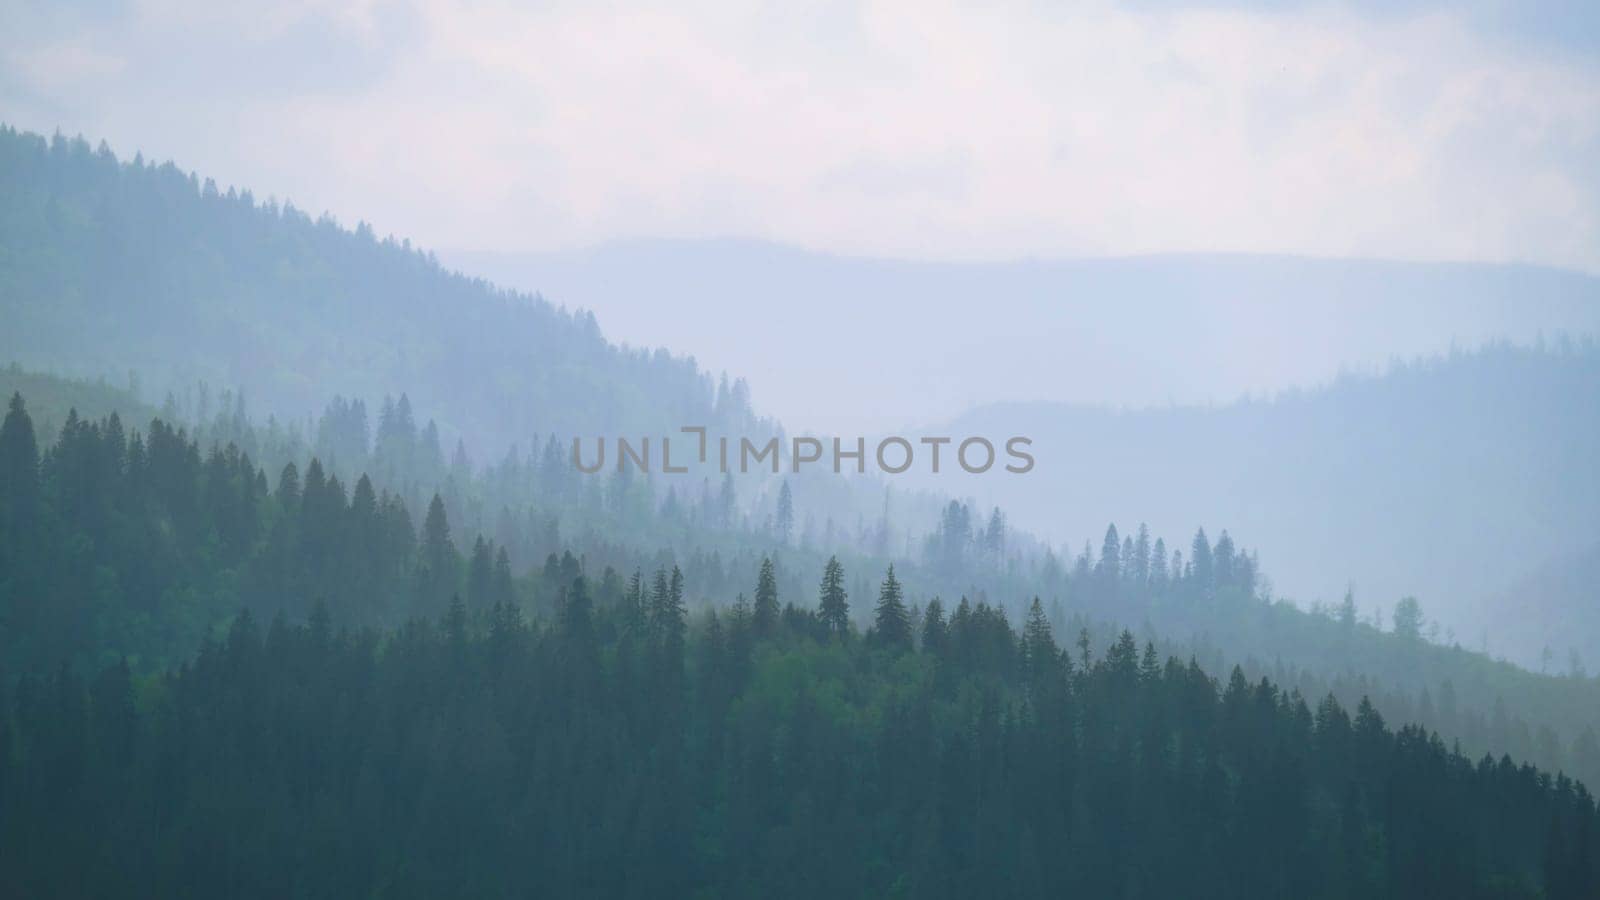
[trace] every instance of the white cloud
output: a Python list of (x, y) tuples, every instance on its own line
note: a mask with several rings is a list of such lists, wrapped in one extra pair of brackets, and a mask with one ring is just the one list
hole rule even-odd
[[(128, 64), (120, 72), (56, 61), (49, 42), (10, 38), (6, 102), (41, 120), (20, 123), (108, 137), (119, 150), (150, 149), (241, 182), (438, 246), (510, 249), (568, 246), (627, 236), (749, 235), (845, 253), (960, 258), (1211, 250), (1533, 262), (1600, 270), (1600, 68), (1584, 58), (1545, 59), (1443, 14), (1373, 19), (1323, 9), (1271, 14), (1218, 10), (1136, 11), (1092, 4), (1071, 10), (876, 1), (800, 10), (790, 3), (730, 12), (724, 4), (518, 6), (431, 0), (411, 9), (368, 4), (353, 15), (303, 3), (295, 12), (341, 34), (352, 53), (383, 64), (338, 89), (253, 90), (243, 96), (186, 95), (170, 81), (141, 85), (141, 62), (180, 42), (187, 7), (164, 4), (130, 26), (87, 28), (72, 40)], [(203, 21), (220, 34), (250, 26), (247, 14), (212, 13)], [(269, 24), (275, 43), (294, 41), (298, 20), (280, 15)]]

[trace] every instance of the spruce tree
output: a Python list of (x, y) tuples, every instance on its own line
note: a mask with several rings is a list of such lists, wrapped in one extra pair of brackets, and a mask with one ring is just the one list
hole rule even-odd
[(579, 575), (564, 592), (560, 623), (563, 637), (571, 644), (578, 647), (589, 647), (593, 642), (594, 637), (593, 614), (593, 606), (584, 577)]
[[(442, 500), (436, 493), (432, 499), (424, 524), (420, 551), (419, 588), (424, 609), (440, 601), (455, 590), (458, 564), (456, 551), (450, 536), (450, 530)], [(310, 506), (311, 477), (308, 471), (306, 506)]]
[(651, 638), (659, 643), (663, 639), (669, 628), (667, 621), (670, 616), (669, 607), (669, 587), (666, 569), (658, 568), (654, 575), (648, 603), (649, 630)]
[(1210, 545), (1203, 528), (1199, 528), (1193, 539), (1189, 565), (1196, 592), (1202, 595), (1209, 595), (1214, 585), (1213, 559)]
[(1098, 564), (1099, 573), (1103, 581), (1108, 584), (1114, 584), (1121, 574), (1121, 541), (1114, 523), (1109, 525), (1106, 531)]
[(1024, 664), (1030, 682), (1036, 686), (1043, 685), (1058, 670), (1060, 662), (1060, 651), (1054, 639), (1051, 625), (1043, 609), (1040, 599), (1036, 596), (1032, 601), (1022, 636), (1021, 649)]
[(775, 633), (779, 616), (779, 608), (774, 566), (770, 558), (764, 557), (760, 567), (754, 601), (753, 626), (757, 635), (761, 637), (770, 637)]
[(831, 635), (841, 637), (847, 636), (849, 628), (849, 614), (847, 600), (847, 593), (844, 588), (842, 567), (834, 555), (826, 564), (820, 590), (819, 617), (825, 630)]
[(7, 509), (16, 521), (6, 524), (11, 527), (24, 516), (31, 516), (39, 491), (39, 451), (33, 425), (20, 393), (13, 393), (6, 417), (0, 427), (0, 509)]
[(490, 547), (480, 534), (475, 540), (472, 554), (468, 568), (468, 587), (467, 600), (470, 610), (485, 610), (491, 607), (494, 601), (492, 596), (493, 580), (493, 560)]
[(944, 615), (940, 598), (934, 597), (929, 603), (924, 614), (921, 641), (922, 651), (941, 658), (946, 650), (948, 636), (948, 628)]
[(1151, 556), (1152, 551), (1149, 527), (1144, 523), (1140, 523), (1136, 539), (1133, 544), (1131, 557), (1124, 562), (1129, 567), (1128, 576), (1135, 586), (1142, 589), (1150, 580)]
[(1169, 577), (1168, 559), (1164, 539), (1157, 538), (1152, 548), (1149, 561), (1148, 584), (1152, 591), (1161, 591), (1166, 588)]
[(620, 617), (621, 634), (626, 639), (642, 639), (646, 634), (647, 614), (642, 573), (637, 568), (629, 580), (623, 595)]
[(881, 587), (875, 614), (874, 639), (879, 646), (900, 650), (910, 649), (912, 644), (910, 618), (903, 600), (902, 588), (894, 573), (894, 568), (891, 563)]

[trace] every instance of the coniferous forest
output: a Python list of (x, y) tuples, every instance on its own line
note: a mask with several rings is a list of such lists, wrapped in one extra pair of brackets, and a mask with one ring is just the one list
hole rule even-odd
[[(290, 465), (269, 495), (263, 473), (232, 447), (206, 455), (158, 419), (145, 436), (69, 417), (57, 445), (41, 457), (25, 403), (16, 396), (0, 431), (0, 546), (5, 547), (6, 632), (38, 660), (96, 638), (95, 629), (170, 628), (193, 591), (176, 590), (186, 569), (282, 598), (334, 589), (340, 617), (320, 595), (301, 616), (241, 614), (168, 667), (33, 667), (6, 682), (0, 737), (0, 889), (17, 896), (773, 896), (1331, 896), (1586, 897), (1597, 890), (1595, 802), (1583, 785), (1501, 756), (1473, 759), (1417, 725), (1392, 729), (1365, 698), (1353, 709), (1232, 670), (1225, 679), (1123, 633), (1099, 651), (1085, 632), (1062, 643), (1037, 598), (1018, 629), (986, 601), (912, 610), (891, 565), (871, 596), (851, 595), (841, 563), (830, 558), (808, 596), (782, 597), (771, 561), (763, 561), (749, 595), (691, 617), (680, 567), (586, 575), (570, 556), (541, 573), (545, 615), (528, 615), (504, 552), (459, 560), (437, 497), (416, 537), (403, 503), (360, 480), (349, 503), (314, 461), (303, 480)], [(262, 506), (276, 507), (276, 529), (261, 532)], [(114, 568), (96, 560), (97, 545), (120, 554)], [(152, 601), (109, 611), (124, 596)]]
[[(622, 465), (580, 476), (569, 454), (575, 434), (665, 432), (687, 422), (776, 440), (789, 433), (754, 411), (747, 384), (680, 356), (608, 343), (594, 317), (445, 270), (426, 252), (161, 165), (0, 127), (0, 354), (0, 622), (0, 897), (663, 897), (1580, 898), (1600, 896), (1600, 685), (1575, 652), (1565, 672), (1519, 666), (1441, 633), (1434, 598), (1390, 597), (1387, 619), (1330, 571), (1343, 600), (1299, 603), (1276, 593), (1254, 536), (1206, 522), (1167, 536), (1128, 522), (1066, 546), (1014, 525), (1000, 506), (880, 478), (781, 469), (736, 477), (704, 465), (673, 474)], [(1446, 400), (1437, 420), (1480, 428), (1462, 385), (1559, 384), (1544, 412), (1565, 419), (1564, 396), (1599, 387), (1600, 349), (1590, 340), (1551, 351), (1497, 345), (1416, 364), (1272, 408), (1294, 420), (1308, 408), (1383, 409), (1408, 382)], [(1571, 496), (1541, 527), (1581, 544), (1594, 484), (1553, 469), (1541, 476)], [(1267, 430), (1152, 410), (1150, 435), (1219, 433), (1250, 443)], [(1243, 477), (1197, 451), (1195, 497), (1227, 494)], [(1569, 466), (1593, 435), (1581, 420), (1551, 456)], [(1182, 450), (1166, 437), (1140, 444), (1152, 472)], [(1116, 490), (1117, 476), (1060, 471), (1051, 477)], [(1361, 437), (1341, 432), (1325, 453), (1346, 460)]]
[(581, 576), (568, 587), (558, 621), (532, 624), (501, 603), (478, 628), (458, 601), (440, 620), (416, 620), (388, 634), (341, 629), (319, 611), (304, 625), (240, 615), (226, 635), (175, 671), (136, 681), (126, 667), (21, 679), (12, 691), (3, 784), (4, 891), (13, 896), (670, 896), (1591, 897), (1596, 893), (1594, 800), (1580, 784), (1502, 759), (1469, 760), (1413, 726), (1392, 731), (1368, 704), (1352, 710), (1232, 675), (1226, 682), (1123, 638), (1099, 659), (1062, 650), (1039, 612), (1017, 633), (988, 606), (929, 612), (920, 636), (909, 635), (888, 574), (867, 634), (832, 632), (811, 609), (738, 606), (726, 615), (686, 622), (675, 572), (633, 579), (618, 606), (598, 608)]

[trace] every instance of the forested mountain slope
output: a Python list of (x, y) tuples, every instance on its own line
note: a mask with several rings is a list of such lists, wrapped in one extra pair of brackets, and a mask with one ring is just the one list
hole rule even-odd
[(14, 395), (25, 396), (38, 443), (47, 447), (54, 444), (70, 414), (76, 412), (79, 419), (100, 421), (115, 413), (124, 421), (144, 425), (158, 415), (158, 410), (142, 400), (134, 389), (117, 387), (103, 380), (73, 379), (27, 371), (14, 362), (0, 368), (0, 398), (8, 399)]
[[(833, 554), (844, 563), (840, 585), (849, 597), (871, 597), (873, 574), (896, 563), (913, 623), (924, 622), (941, 596), (955, 614), (1021, 621), (1035, 595), (1055, 628), (1102, 649), (1127, 625), (1169, 653), (1221, 672), (1238, 663), (1255, 679), (1265, 674), (1310, 696), (1334, 695), (1352, 707), (1365, 696), (1397, 723), (1422, 723), (1474, 755), (1488, 751), (1600, 781), (1599, 682), (1585, 675), (1541, 676), (1460, 648), (1431, 644), (1416, 630), (1386, 633), (1355, 618), (1353, 606), (1310, 613), (1257, 594), (1258, 560), (1223, 531), (1213, 545), (1202, 533), (1165, 565), (1166, 543), (1141, 531), (1122, 544), (1109, 528), (1098, 560), (1086, 552), (1067, 570), (1050, 558), (993, 557), (994, 533), (975, 540), (956, 533), (966, 513), (953, 503), (922, 559), (874, 551), (875, 530), (836, 534), (825, 543), (796, 541), (750, 520), (747, 503), (736, 495), (657, 500), (638, 479), (614, 477), (577, 491), (567, 467), (503, 465), (438, 473), (419, 499), (384, 460), (395, 446), (373, 456), (377, 475), (336, 473), (279, 431), (258, 429), (226, 412), (190, 433), (157, 419), (143, 427), (69, 417), (57, 444), (40, 448), (20, 395), (0, 426), (0, 652), (14, 672), (51, 671), (64, 662), (80, 673), (125, 659), (136, 673), (157, 672), (193, 651), (243, 607), (260, 618), (312, 616), (319, 606), (353, 627), (390, 627), (443, 614), (458, 595), (470, 620), (482, 626), (495, 605), (513, 604), (535, 621), (558, 619), (566, 585), (583, 574), (597, 604), (615, 606), (625, 594), (628, 573), (670, 568), (691, 612), (763, 603), (804, 612), (815, 596), (814, 575)], [(484, 497), (505, 505), (486, 518)], [(855, 628), (866, 627), (865, 608), (857, 604)]]
[(580, 434), (645, 433), (739, 418), (749, 407), (739, 385), (732, 403), (715, 409), (715, 385), (690, 359), (614, 346), (604, 339), (591, 315), (560, 310), (538, 297), (511, 293), (445, 270), (406, 241), (379, 238), (364, 224), (352, 231), (273, 200), (217, 186), (171, 165), (118, 160), (107, 147), (0, 128), (0, 303), (8, 326), (0, 330), (0, 358), (36, 370), (121, 379), (134, 370), (152, 396), (204, 382), (241, 391), (256, 409), (294, 420), (311, 414), (335, 394), (376, 397), (402, 391), (437, 414), (448, 441), (463, 435), (476, 447), (500, 449), (540, 433)]
[[(1563, 669), (1574, 649), (1590, 669), (1600, 663), (1600, 609), (1580, 595), (1557, 598), (1527, 579), (1544, 566), (1594, 546), (1600, 535), (1600, 345), (1585, 339), (1528, 347), (1498, 345), (1394, 365), (1381, 375), (1349, 376), (1323, 388), (1208, 408), (1114, 410), (1042, 404), (996, 405), (975, 410), (944, 427), (953, 434), (1007, 427), (1034, 437), (1040, 464), (1026, 479), (973, 482), (969, 489), (1006, 509), (1024, 527), (1050, 521), (1079, 534), (1123, 510), (1136, 510), (1156, 530), (1170, 534), (1199, 519), (1226, 521), (1271, 560), (1274, 590), (1305, 605), (1337, 603), (1352, 582), (1361, 617), (1388, 616), (1402, 596), (1417, 596), (1440, 627), (1437, 636), (1539, 668), (1545, 646)], [(1519, 618), (1518, 628), (1499, 628), (1508, 614)]]
[(1600, 890), (1600, 830), (1593, 798), (1582, 785), (1503, 759), (1469, 760), (1416, 727), (1391, 730), (1367, 702), (1354, 711), (1233, 673), (1224, 686), (1192, 663), (1161, 659), (1125, 633), (1103, 657), (1063, 653), (1037, 603), (1019, 636), (990, 607), (929, 614), (915, 635), (891, 570), (882, 584), (867, 634), (838, 633), (822, 615), (759, 603), (690, 626), (676, 573), (598, 604), (581, 575), (565, 587), (554, 623), (524, 623), (515, 607), (496, 602), (486, 627), (475, 627), (459, 600), (443, 615), (382, 636), (340, 629), (322, 612), (303, 625), (241, 617), (186, 667), (144, 679), (115, 664), (84, 680), (67, 671), (0, 689), (0, 892), (31, 897), (563, 896), (1316, 897), (1586, 898)]
[[(982, 261), (863, 258), (730, 238), (699, 240), (637, 239), (569, 250), (535, 252), (439, 251), (446, 262), (509, 287), (538, 290), (596, 311), (613, 339), (697, 348), (706, 364), (759, 376), (758, 393), (792, 428), (871, 430), (948, 421), (969, 408), (1001, 399), (1129, 408), (1227, 402), (1241, 395), (1323, 383), (1345, 370), (1376, 372), (1390, 361), (1503, 339), (1526, 345), (1545, 335), (1600, 333), (1600, 276), (1538, 266), (1240, 254), (1190, 254)], [(738, 340), (739, 335), (768, 334), (772, 309), (784, 310), (782, 340)], [(817, 365), (817, 347), (829, 348), (829, 365)]]
[[(931, 529), (900, 490), (889, 499), (830, 477), (672, 484), (618, 473), (579, 479), (565, 461), (559, 430), (618, 425), (635, 434), (698, 420), (753, 425), (742, 385), (717, 390), (686, 361), (609, 347), (587, 321), (446, 273), (406, 248), (210, 191), (172, 169), (120, 163), (79, 143), (4, 133), (6, 153), (0, 296), (23, 327), (4, 332), (17, 360), (55, 359), (61, 371), (122, 372), (164, 366), (176, 396), (161, 404), (160, 423), (133, 392), (8, 371), (18, 390), (40, 398), (32, 453), (7, 456), (8, 473), (30, 470), (30, 509), (8, 496), (8, 566), (0, 582), (8, 658), (19, 671), (48, 670), (68, 659), (85, 672), (128, 654), (136, 672), (153, 672), (188, 654), (241, 608), (306, 617), (321, 601), (350, 624), (386, 628), (440, 615), (456, 593), (476, 618), (510, 597), (545, 622), (557, 616), (564, 586), (583, 573), (604, 602), (616, 601), (628, 572), (680, 565), (692, 608), (726, 607), (750, 591), (763, 560), (772, 559), (772, 589), (805, 607), (816, 569), (835, 552), (845, 561), (852, 596), (870, 595), (869, 575), (899, 563), (914, 617), (940, 597), (950, 609), (964, 596), (1017, 622), (1035, 595), (1057, 628), (1088, 628), (1103, 647), (1123, 625), (1218, 672), (1234, 664), (1352, 702), (1370, 693), (1383, 711), (1463, 739), (1469, 752), (1505, 752), (1591, 778), (1600, 771), (1594, 679), (1537, 677), (1464, 650), (1323, 610), (1309, 613), (1274, 601), (1255, 554), (1220, 531), (1188, 537), (1197, 522), (1217, 522), (1212, 511), (1107, 538), (1098, 550), (1060, 559), (996, 511), (948, 501)], [(1192, 489), (1228, 508), (1218, 485), (1241, 486), (1231, 463), (1194, 473), (1188, 456), (1208, 457), (1208, 443), (1165, 431), (1143, 444), (1147, 472), (1191, 471), (1193, 481), (1148, 498), (1143, 474), (1087, 480), (1127, 488), (1129, 497), (1089, 528)], [(1571, 383), (1513, 379), (1532, 399), (1524, 429), (1548, 428), (1551, 404)], [(1585, 481), (1552, 499), (1549, 515), (1582, 521)], [(1559, 469), (1586, 446), (1579, 441), (1524, 448)], [(1558, 353), (1579, 383), (1592, 371), (1592, 350), (1581, 347)], [(1508, 349), (1467, 357), (1481, 369), (1525, 359)], [(251, 419), (237, 385), (253, 398), (251, 410), (290, 408), (293, 416)], [(1384, 422), (1402, 424), (1417, 409), (1379, 405)], [(1078, 493), (1053, 509), (1065, 520), (1083, 515)], [(542, 351), (526, 357), (514, 345), (525, 332)], [(240, 355), (244, 343), (260, 340), (267, 355)], [(476, 440), (451, 452), (453, 430)], [(137, 224), (163, 206), (158, 227)], [(452, 380), (469, 369), (484, 381)]]

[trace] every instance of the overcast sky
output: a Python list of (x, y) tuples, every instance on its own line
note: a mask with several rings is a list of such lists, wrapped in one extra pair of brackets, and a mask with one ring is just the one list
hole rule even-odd
[(78, 133), (240, 185), (445, 250), (554, 250), (638, 237), (742, 237), (852, 255), (975, 260), (1189, 251), (1260, 251), (1423, 260), (1526, 261), (1600, 273), (1600, 4), (1481, 2), (1464, 5), (1181, 3), (1096, 4), (778, 3), (547, 4), (418, 2), (232, 4), (187, 0), (94, 4), (0, 0), (0, 119), (27, 129)]

